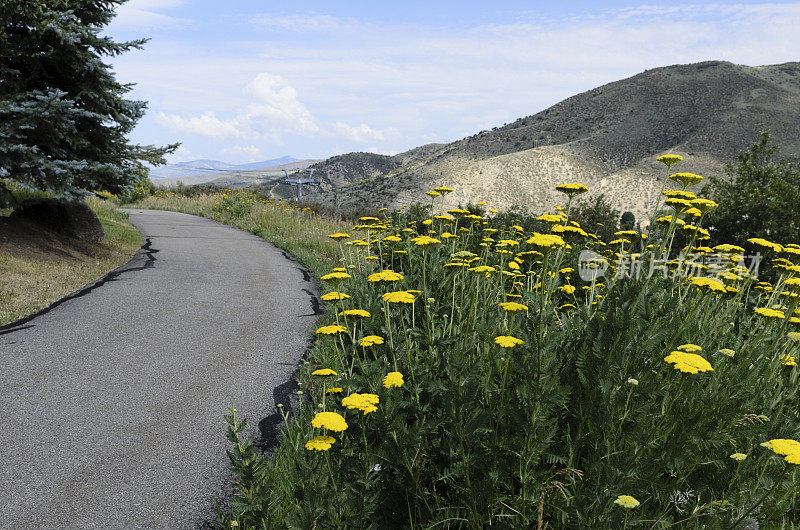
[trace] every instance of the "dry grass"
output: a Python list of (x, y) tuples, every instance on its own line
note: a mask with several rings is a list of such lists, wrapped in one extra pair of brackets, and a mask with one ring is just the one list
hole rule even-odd
[(27, 225), (13, 235), (0, 241), (0, 325), (15, 321), (33, 313), (88, 284), (128, 261), (141, 245), (141, 237), (138, 231), (129, 224), (127, 215), (117, 210), (115, 204), (91, 197), (86, 203), (97, 213), (106, 232), (106, 239), (101, 243), (90, 243), (72, 240), (60, 240), (50, 233)]

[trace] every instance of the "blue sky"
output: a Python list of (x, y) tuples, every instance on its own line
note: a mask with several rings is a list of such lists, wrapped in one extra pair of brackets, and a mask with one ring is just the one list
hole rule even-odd
[(323, 158), (344, 152), (367, 151), (391, 154), (430, 142), (447, 142), (533, 114), (571, 95), (659, 66), (716, 59), (751, 65), (800, 61), (800, 1), (659, 3), (566, 1), (558, 2), (321, 2), (263, 2), (252, 1), (132, 0), (123, 6), (107, 32), (118, 39), (151, 38), (145, 48), (111, 60), (120, 81), (138, 83), (131, 96), (149, 101), (149, 112), (131, 136), (134, 142), (163, 144), (176, 141), (184, 143), (170, 162), (212, 158), (236, 163), (289, 156)]

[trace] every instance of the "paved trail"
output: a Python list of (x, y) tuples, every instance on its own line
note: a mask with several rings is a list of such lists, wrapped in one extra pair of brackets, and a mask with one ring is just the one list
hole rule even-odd
[(308, 333), (318, 310), (315, 287), (306, 272), (277, 248), (250, 234), (201, 218), (177, 213), (133, 210), (130, 218), (150, 244), (116, 277), (15, 328), (0, 331), (0, 528), (194, 528), (214, 511), (209, 497), (221, 494), (229, 478), (222, 415), (232, 399), (254, 427), (273, 410), (275, 387), (285, 388), (307, 344)]

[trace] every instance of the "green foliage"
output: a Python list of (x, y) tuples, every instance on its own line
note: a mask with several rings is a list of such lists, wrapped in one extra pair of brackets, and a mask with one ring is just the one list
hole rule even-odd
[(594, 233), (603, 240), (607, 241), (612, 240), (615, 232), (619, 230), (618, 221), (620, 218), (620, 213), (609, 204), (604, 194), (599, 194), (590, 199), (582, 199), (579, 197), (572, 206), (570, 214), (570, 219), (577, 222), (588, 232)]
[(164, 155), (176, 149), (178, 144), (162, 147), (136, 145), (128, 143), (126, 136), (144, 114), (146, 102), (123, 99), (133, 86), (117, 82), (106, 58), (141, 47), (145, 40), (115, 42), (100, 32), (114, 17), (114, 10), (124, 0), (94, 1), (65, 0), (49, 2), (22, 0), (10, 0), (0, 3), (0, 95), (0, 166), (8, 177), (32, 187), (62, 195), (80, 195), (85, 190), (103, 190), (122, 195), (139, 178), (147, 174), (145, 163), (164, 164)]
[(759, 237), (773, 241), (796, 242), (800, 241), (800, 170), (797, 163), (780, 156), (779, 148), (771, 141), (769, 133), (765, 132), (757, 143), (748, 150), (738, 155), (736, 165), (728, 164), (726, 168), (727, 178), (710, 177), (711, 186), (706, 190), (721, 206), (708, 215), (709, 232), (718, 240), (745, 242), (747, 238)]
[(635, 223), (635, 217), (633, 213), (629, 211), (625, 211), (622, 215), (620, 222), (620, 226), (621, 230), (633, 230)]

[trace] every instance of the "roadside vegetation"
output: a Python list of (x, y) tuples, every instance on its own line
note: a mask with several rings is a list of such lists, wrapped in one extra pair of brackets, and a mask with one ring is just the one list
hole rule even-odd
[(328, 238), (328, 234), (345, 229), (352, 225), (328, 216), (319, 214), (311, 208), (289, 202), (268, 199), (245, 188), (232, 190), (204, 187), (177, 188), (173, 190), (157, 189), (152, 196), (144, 185), (137, 185), (130, 203), (124, 207), (168, 210), (201, 216), (248, 231), (273, 243), (290, 253), (318, 277), (340, 264), (341, 254), (337, 244)]
[[(111, 270), (127, 262), (141, 245), (141, 234), (129, 223), (127, 214), (119, 211), (113, 197), (103, 198), (92, 196), (85, 201), (98, 216), (106, 234), (103, 243), (93, 243), (72, 239), (65, 239), (31, 224), (20, 226), (5, 223), (5, 219), (0, 219), (0, 304), (0, 326), (30, 315), (104, 275)], [(8, 182), (9, 190), (17, 202), (27, 198), (49, 196), (44, 192), (34, 192)], [(10, 209), (0, 210), (0, 216), (4, 217), (11, 213)]]
[[(540, 217), (533, 232), (515, 224), (493, 229), (488, 218), (446, 204), (446, 187), (433, 192), (428, 217), (421, 222), (399, 215), (367, 217), (346, 232), (329, 234), (346, 260), (323, 276), (328, 319), (316, 332), (318, 339), (299, 375), (304, 408), (287, 417), (282, 442), (271, 457), (259, 454), (250, 441), (240, 438), (241, 420), (229, 410), (231, 461), (238, 475), (237, 491), (220, 523), (224, 527), (405, 527), (696, 528), (795, 527), (799, 524), (797, 500), (800, 457), (800, 426), (797, 359), (800, 354), (800, 244), (749, 239), (769, 256), (779, 278), (772, 284), (758, 281), (743, 264), (742, 248), (728, 241), (711, 245), (702, 226), (705, 215), (718, 205), (691, 192), (701, 176), (678, 172), (659, 202), (669, 210), (648, 237), (636, 230), (618, 231), (611, 242), (597, 239), (570, 220), (572, 199), (586, 189), (580, 183), (561, 186), (565, 207)], [(665, 260), (655, 274), (626, 274), (632, 259)], [(678, 235), (692, 253), (694, 269), (688, 269)], [(588, 261), (578, 260), (582, 250), (592, 250)]]

